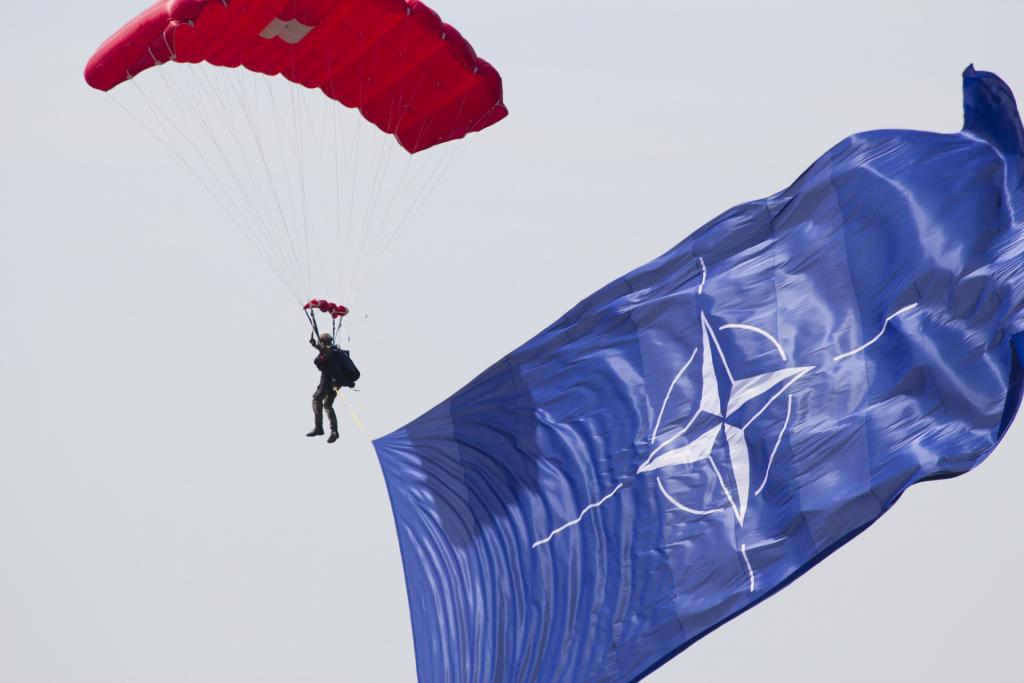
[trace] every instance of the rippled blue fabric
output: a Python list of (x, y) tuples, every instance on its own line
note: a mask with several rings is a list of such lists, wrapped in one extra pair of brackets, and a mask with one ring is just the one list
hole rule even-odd
[(1024, 137), (1012, 93), (997, 76), (968, 68), (964, 74), (965, 129), (956, 135), (888, 129), (852, 135), (825, 153), (788, 190), (729, 210), (662, 256), (602, 288), (428, 413), (375, 443), (392, 502), (406, 575), (419, 679), (424, 682), (557, 681), (578, 682), (635, 681), (721, 624), (783, 587), (875, 521), (915, 482), (958, 475), (982, 462), (1003, 435), (1021, 399), (1024, 283), (1022, 153)]

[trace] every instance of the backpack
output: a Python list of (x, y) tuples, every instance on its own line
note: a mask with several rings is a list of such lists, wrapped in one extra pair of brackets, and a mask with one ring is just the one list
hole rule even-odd
[(340, 348), (335, 348), (330, 355), (330, 369), (331, 375), (338, 386), (353, 388), (361, 376), (360, 372), (352, 360), (348, 351)]

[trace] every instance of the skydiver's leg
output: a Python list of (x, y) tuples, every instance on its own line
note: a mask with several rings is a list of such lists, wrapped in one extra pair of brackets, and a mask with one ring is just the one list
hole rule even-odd
[[(312, 405), (314, 416), (314, 429), (306, 436), (318, 436), (324, 434), (323, 425), (323, 412), (325, 401), (324, 383), (322, 381), (312, 396)], [(328, 386), (327, 391), (333, 395), (333, 390)]]
[(337, 393), (332, 387), (328, 387), (326, 394), (323, 400), (323, 405), (326, 409), (331, 432), (328, 442), (332, 443), (338, 439), (338, 426), (336, 413), (333, 406)]
[(312, 405), (314, 414), (314, 422), (316, 430), (322, 430), (323, 426), (323, 416), (324, 402), (322, 397), (319, 392), (318, 392), (313, 395)]

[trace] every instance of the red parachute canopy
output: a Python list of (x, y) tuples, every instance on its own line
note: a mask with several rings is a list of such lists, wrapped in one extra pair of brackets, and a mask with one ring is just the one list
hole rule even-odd
[(302, 307), (307, 311), (316, 309), (328, 314), (334, 319), (340, 319), (349, 313), (349, 309), (342, 305), (335, 304), (326, 300), (313, 299)]
[(269, 75), (279, 74), (300, 85), (321, 89), (327, 96), (361, 112), (364, 118), (395, 137), (410, 154), (479, 131), (503, 119), (508, 113), (502, 101), (501, 77), (490, 64), (476, 56), (468, 41), (419, 0), (160, 0), (109, 38), (89, 60), (84, 77), (91, 87), (106, 91), (149, 68), (171, 61), (244, 68)]

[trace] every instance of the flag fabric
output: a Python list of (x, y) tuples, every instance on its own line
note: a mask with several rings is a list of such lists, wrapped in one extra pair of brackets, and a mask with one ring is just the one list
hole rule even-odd
[(913, 483), (963, 474), (984, 460), (1004, 434), (1019, 404), (1024, 353), (1024, 197), (1021, 158), (1024, 136), (1012, 93), (996, 75), (968, 68), (963, 75), (965, 128), (953, 134), (886, 129), (853, 135), (826, 152), (788, 190), (729, 210), (662, 256), (600, 289), (434, 409), (375, 443), (393, 507), (407, 583), (419, 680), (432, 683), (529, 681), (587, 683), (638, 680), (708, 632), (780, 589), (871, 524)]

